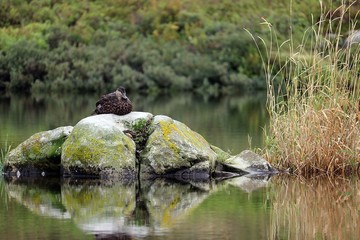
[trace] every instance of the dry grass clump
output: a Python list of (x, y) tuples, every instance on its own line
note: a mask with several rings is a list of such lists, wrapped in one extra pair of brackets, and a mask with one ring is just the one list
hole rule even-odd
[(301, 179), (297, 178), (290, 178), (282, 179), (280, 178), (274, 179), (272, 186), (275, 190), (272, 199), (273, 207), (271, 211), (270, 220), (271, 224), (269, 236), (269, 239), (356, 239), (360, 236), (360, 182), (358, 178), (352, 179), (329, 179), (325, 178), (307, 179)]
[[(351, 171), (357, 171), (360, 161), (360, 113), (359, 109), (360, 93), (360, 44), (354, 44), (348, 48), (344, 48), (341, 41), (342, 37), (341, 32), (342, 18), (351, 6), (344, 4), (335, 11), (339, 11), (338, 18), (334, 20), (330, 19), (326, 14), (304, 34), (303, 41), (296, 47), (291, 39), (281, 44), (277, 43), (273, 33), (271, 24), (265, 21), (264, 23), (270, 30), (272, 38), (268, 44), (262, 39), (267, 51), (266, 56), (262, 56), (264, 60), (264, 67), (268, 77), (267, 81), (268, 87), (268, 107), (270, 115), (270, 127), (267, 136), (267, 142), (265, 153), (268, 159), (276, 166), (283, 169), (289, 168), (294, 172), (303, 175), (325, 173), (330, 175), (345, 174)], [(284, 60), (284, 51), (285, 47), (288, 52), (287, 56)], [(323, 36), (331, 34), (332, 38), (328, 40)], [(332, 29), (333, 22), (337, 22), (336, 29)]]
[(290, 168), (297, 173), (305, 175), (314, 173), (341, 174), (356, 170), (359, 162), (360, 130), (356, 113), (348, 113), (340, 106), (322, 108), (318, 109), (308, 105), (300, 106), (293, 107), (286, 115), (276, 116), (272, 122), (272, 128), (273, 145), (269, 150), (268, 154), (276, 164), (282, 168)]

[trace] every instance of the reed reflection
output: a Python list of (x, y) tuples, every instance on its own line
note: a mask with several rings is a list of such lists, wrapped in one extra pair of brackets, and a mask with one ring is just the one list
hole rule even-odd
[(352, 179), (337, 179), (317, 178), (313, 179), (285, 178), (287, 179), (277, 178), (274, 182), (273, 207), (271, 221), (271, 239), (359, 239), (360, 233), (359, 222), (360, 224), (360, 181), (358, 178)]

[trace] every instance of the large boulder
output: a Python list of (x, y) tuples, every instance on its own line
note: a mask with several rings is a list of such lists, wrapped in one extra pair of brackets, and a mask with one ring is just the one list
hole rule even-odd
[(154, 117), (151, 127), (153, 131), (148, 138), (146, 145), (141, 154), (141, 172), (143, 175), (150, 174), (157, 174), (161, 175), (172, 174), (178, 174), (185, 176), (196, 174), (201, 175), (201, 177), (208, 177), (211, 169), (217, 157), (217, 155), (211, 148), (208, 142), (199, 134), (193, 131), (184, 124), (164, 115), (159, 115)]
[(74, 127), (68, 126), (64, 127), (60, 127), (52, 130), (36, 133), (23, 142), (10, 152), (5, 161), (5, 172), (10, 174), (25, 175), (35, 175), (40, 174), (55, 173), (59, 174), (62, 145)]
[(133, 112), (123, 116), (111, 114), (106, 114), (91, 116), (84, 119), (75, 125), (73, 131), (63, 145), (61, 162), (64, 171), (64, 175), (79, 176), (83, 175), (87, 176), (106, 177), (112, 177), (127, 178), (135, 176), (137, 170), (136, 165), (136, 150), (135, 143), (130, 136), (126, 135), (123, 131), (131, 129), (132, 126), (141, 125), (136, 123), (148, 122), (154, 116), (150, 113), (140, 112)]

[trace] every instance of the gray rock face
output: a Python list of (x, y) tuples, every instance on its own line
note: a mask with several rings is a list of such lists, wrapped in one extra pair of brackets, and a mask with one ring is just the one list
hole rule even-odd
[(60, 127), (52, 130), (36, 133), (12, 150), (7, 157), (5, 161), (5, 171), (11, 174), (26, 175), (40, 174), (49, 171), (55, 171), (60, 169), (60, 160), (62, 148), (62, 145), (74, 127), (68, 126), (66, 127)]
[(148, 113), (133, 112), (123, 116), (108, 114), (87, 117), (74, 126), (73, 131), (63, 145), (61, 161), (65, 176), (66, 175), (76, 176), (85, 175), (105, 177), (113, 177), (126, 178), (135, 176), (136, 170), (135, 142), (130, 137), (122, 132), (125, 130), (129, 130), (130, 126), (139, 121), (146, 121), (152, 118), (152, 114)]
[(223, 167), (223, 170), (231, 172), (235, 172), (247, 174), (248, 173), (256, 174), (257, 173), (269, 173), (276, 172), (275, 168), (272, 167), (269, 162), (257, 154), (249, 150), (246, 150), (237, 155), (224, 160), (221, 163)]
[[(211, 148), (208, 142), (200, 135), (189, 128), (184, 124), (168, 117), (159, 115), (153, 119), (152, 127), (153, 131), (149, 137), (143, 153), (141, 155), (142, 173), (146, 174), (167, 174), (179, 172), (179, 174), (184, 174), (188, 175), (197, 172), (201, 172), (204, 174), (209, 174), (211, 166), (213, 165), (217, 157), (216, 153)], [(186, 168), (189, 171), (181, 171)]]

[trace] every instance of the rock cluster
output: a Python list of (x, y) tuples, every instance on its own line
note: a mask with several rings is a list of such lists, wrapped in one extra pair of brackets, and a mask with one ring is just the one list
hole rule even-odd
[(44, 132), (36, 133), (9, 153), (5, 163), (5, 173), (12, 175), (45, 175), (54, 174), (75, 177), (128, 178), (161, 176), (190, 179), (204, 179), (215, 175), (229, 177), (238, 176), (250, 173), (272, 173), (276, 171), (267, 161), (256, 154), (247, 150), (235, 156), (231, 155), (216, 147), (211, 145), (199, 134), (193, 131), (183, 123), (162, 115), (153, 116), (153, 114), (144, 112), (133, 112), (129, 114), (121, 116), (110, 114), (91, 116), (83, 119), (73, 127), (62, 127)]

